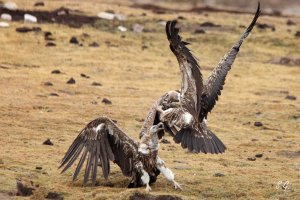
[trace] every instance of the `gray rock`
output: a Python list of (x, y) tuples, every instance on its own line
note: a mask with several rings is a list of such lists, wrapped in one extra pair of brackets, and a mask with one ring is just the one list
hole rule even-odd
[(212, 176), (217, 177), (224, 177), (225, 175), (221, 173), (217, 172), (219, 173), (216, 173)]
[(3, 20), (10, 21), (12, 20), (12, 16), (11, 15), (6, 13), (2, 13), (1, 16), (2, 21)]

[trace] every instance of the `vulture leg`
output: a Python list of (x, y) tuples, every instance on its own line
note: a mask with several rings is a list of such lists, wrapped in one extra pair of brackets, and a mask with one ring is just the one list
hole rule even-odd
[(146, 191), (149, 192), (152, 190), (149, 184), (150, 180), (150, 177), (148, 173), (144, 170), (143, 165), (141, 162), (138, 162), (136, 166), (137, 170), (141, 175), (141, 179), (143, 184), (146, 185)]
[(182, 188), (174, 179), (174, 173), (168, 168), (164, 165), (164, 161), (157, 156), (156, 166), (159, 170), (166, 178), (167, 180), (172, 182), (176, 191), (178, 189), (182, 190)]

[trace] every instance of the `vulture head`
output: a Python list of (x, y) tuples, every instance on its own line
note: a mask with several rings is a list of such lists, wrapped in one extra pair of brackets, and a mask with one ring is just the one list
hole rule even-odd
[(140, 141), (139, 147), (138, 150), (140, 152), (143, 154), (149, 154), (150, 152), (157, 151), (159, 146), (159, 142), (158, 133), (159, 131), (164, 130), (164, 126), (162, 122), (159, 122), (158, 124), (151, 126), (151, 127), (147, 133), (143, 135)]

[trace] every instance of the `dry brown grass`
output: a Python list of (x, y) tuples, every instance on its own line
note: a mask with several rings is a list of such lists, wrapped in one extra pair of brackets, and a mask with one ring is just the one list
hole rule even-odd
[[(45, 47), (45, 42), (41, 33), (16, 34), (15, 28), (23, 25), (19, 22), (14, 22), (9, 29), (0, 29), (0, 49), (0, 133), (0, 192), (15, 191), (16, 178), (28, 178), (48, 191), (60, 192), (67, 199), (125, 199), (136, 191), (144, 193), (144, 189), (125, 189), (129, 179), (125, 178), (114, 164), (110, 178), (115, 187), (81, 187), (82, 177), (73, 184), (71, 180), (72, 170), (62, 175), (57, 168), (62, 157), (70, 144), (87, 122), (101, 115), (106, 115), (118, 121), (119, 125), (132, 137), (137, 138), (143, 119), (154, 100), (166, 91), (179, 88), (180, 78), (177, 61), (169, 50), (163, 26), (155, 33), (126, 33), (126, 38), (121, 38), (119, 33), (109, 33), (87, 26), (77, 29), (55, 24), (39, 24), (43, 30), (53, 32), (57, 46), (52, 48)], [(263, 17), (258, 20), (262, 23), (268, 23), (276, 25), (276, 31), (262, 31), (255, 28), (250, 38), (245, 42), (237, 59), (227, 78), (225, 88), (219, 102), (209, 117), (209, 126), (228, 147), (227, 153), (220, 155), (196, 155), (188, 153), (176, 144), (161, 144), (160, 155), (176, 175), (177, 181), (183, 185), (184, 191), (174, 191), (171, 185), (161, 175), (153, 186), (153, 194), (173, 194), (186, 199), (295, 199), (300, 196), (299, 170), (300, 154), (299, 97), (300, 99), (299, 66), (291, 67), (269, 64), (273, 58), (286, 56), (299, 59), (300, 51), (299, 40), (292, 35), (299, 28), (300, 18), (292, 18), (298, 26), (289, 27), (285, 24), (287, 18)], [(86, 11), (91, 7), (95, 11), (91, 15), (109, 8), (128, 14), (134, 14), (131, 20), (147, 21), (148, 26), (156, 27), (155, 20), (160, 19), (169, 20), (181, 15), (187, 18), (180, 24), (192, 24), (210, 21), (232, 29), (228, 31), (211, 31), (203, 35), (194, 35), (187, 31), (181, 35), (194, 39), (191, 48), (200, 60), (204, 76), (208, 75), (210, 71), (204, 69), (214, 66), (237, 39), (243, 30), (239, 25), (248, 25), (253, 16), (218, 13), (211, 13), (207, 16), (193, 13), (179, 13), (156, 15), (148, 11), (134, 9), (109, 3), (81, 3), (65, 2), (65, 6)], [(77, 36), (87, 32), (92, 37), (80, 47), (69, 44), (70, 36)], [(276, 189), (277, 182), (286, 180), (290, 183), (287, 191)], [(282, 90), (298, 97), (296, 101), (287, 100)], [(103, 97), (109, 98), (114, 104), (106, 106), (100, 102)], [(93, 40), (101, 44), (99, 48), (91, 48), (86, 45)], [(61, 6), (60, 1), (52, 1), (47, 8), (57, 8)], [(263, 157), (249, 162), (247, 157), (253, 157), (257, 153), (263, 153)], [(43, 146), (43, 141), (50, 137), (55, 146)], [(22, 0), (17, 3), (29, 9), (34, 1), (26, 1), (25, 6)], [(253, 126), (253, 121), (261, 121), (267, 129)], [(75, 77), (76, 85), (65, 84), (70, 77)], [(60, 69), (64, 74), (55, 75), (51, 74), (52, 69)], [(98, 87), (90, 86), (93, 81), (101, 82), (104, 86)], [(108, 41), (120, 47), (107, 47), (104, 41)], [(46, 81), (51, 81), (55, 86), (47, 87), (42, 84)], [(80, 73), (91, 75), (90, 79), (80, 78)], [(225, 177), (213, 177), (216, 172), (224, 173)], [(187, 167), (187, 170), (175, 170), (179, 166)], [(58, 93), (59, 97), (48, 96), (52, 92)], [(149, 49), (141, 50), (143, 44), (147, 45)], [(42, 166), (42, 170), (35, 170), (36, 166)], [(146, 17), (139, 16), (143, 12), (147, 13)], [(100, 185), (105, 181), (99, 176)], [(129, 5), (128, 1), (121, 5)], [(178, 164), (177, 160), (185, 162)], [(99, 104), (92, 104), (93, 100)], [(291, 33), (286, 30), (291, 29)]]

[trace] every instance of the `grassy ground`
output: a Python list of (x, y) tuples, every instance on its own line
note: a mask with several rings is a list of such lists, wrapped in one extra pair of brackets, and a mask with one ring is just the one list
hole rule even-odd
[[(182, 36), (192, 41), (191, 49), (199, 59), (203, 74), (207, 76), (219, 60), (238, 38), (244, 29), (240, 25), (247, 26), (252, 19), (252, 15), (240, 15), (225, 13), (208, 13), (208, 15), (192, 13), (169, 13), (157, 15), (149, 11), (127, 7), (131, 3), (125, 2), (120, 6), (109, 3), (81, 3), (75, 1), (62, 4), (70, 8), (82, 10), (93, 16), (99, 11), (110, 9), (132, 16), (128, 17), (127, 24), (138, 21), (154, 31), (146, 33), (126, 32), (123, 39), (118, 31), (107, 31), (89, 26), (78, 29), (56, 24), (39, 24), (43, 31), (52, 31), (57, 47), (47, 47), (42, 33), (16, 33), (15, 28), (24, 25), (20, 22), (12, 22), (10, 28), (0, 30), (0, 100), (0, 195), (16, 190), (16, 178), (29, 179), (41, 187), (32, 198), (40, 198), (38, 193), (53, 191), (60, 193), (67, 199), (125, 199), (137, 191), (143, 193), (144, 189), (126, 189), (129, 179), (124, 177), (117, 167), (113, 165), (110, 180), (115, 187), (100, 186), (105, 181), (99, 175), (100, 187), (81, 187), (82, 177), (74, 183), (71, 182), (72, 170), (62, 175), (57, 168), (60, 161), (70, 144), (87, 122), (101, 115), (111, 116), (132, 138), (137, 138), (143, 119), (154, 100), (166, 91), (179, 88), (180, 76), (177, 61), (169, 49), (163, 26), (155, 24), (159, 19), (168, 20), (183, 16), (187, 19), (179, 22), (184, 26)], [(160, 154), (176, 175), (177, 181), (183, 185), (184, 191), (174, 191), (171, 185), (161, 175), (152, 187), (152, 194), (172, 194), (187, 199), (295, 199), (300, 196), (300, 125), (300, 95), (300, 66), (287, 67), (270, 62), (281, 57), (300, 58), (299, 40), (294, 35), (300, 24), (300, 18), (290, 17), (298, 25), (294, 26), (286, 26), (287, 18), (270, 17), (262, 16), (258, 22), (276, 25), (276, 31), (254, 29), (252, 34), (243, 45), (234, 65), (227, 78), (225, 87), (219, 102), (209, 117), (209, 126), (228, 147), (227, 153), (220, 155), (190, 154), (174, 143), (161, 145)], [(192, 34), (192, 27), (205, 21), (209, 21), (222, 25), (223, 29), (212, 29), (201, 35)], [(83, 47), (68, 43), (72, 35), (82, 39)], [(58, 1), (50, 1), (44, 9), (54, 9), (63, 5)], [(288, 190), (277, 189), (277, 181), (289, 181)], [(16, 1), (22, 6), (32, 10), (34, 1)], [(250, 162), (247, 158), (253, 157), (258, 153), (263, 153), (263, 157)], [(294, 101), (285, 99), (287, 92), (299, 98)], [(53, 141), (54, 146), (41, 145), (48, 137)], [(100, 101), (105, 97), (112, 101), (112, 105), (105, 105)], [(76, 85), (65, 84), (71, 76), (76, 80)], [(99, 48), (88, 47), (89, 43), (94, 41), (100, 44)], [(50, 74), (53, 69), (60, 69), (63, 74)], [(257, 127), (252, 124), (256, 121), (262, 121), (263, 127)], [(94, 80), (104, 85), (98, 87), (90, 85)], [(53, 87), (43, 86), (46, 81), (53, 82)], [(90, 79), (81, 78), (80, 73), (90, 75)], [(213, 177), (216, 172), (223, 173), (224, 177)], [(82, 33), (88, 33), (91, 37), (83, 38)], [(56, 92), (58, 97), (48, 95)], [(43, 170), (37, 170), (36, 166), (41, 166)], [(8, 198), (25, 199), (18, 197), (6, 197)], [(142, 51), (143, 44), (148, 47)], [(107, 45), (105, 41), (110, 41), (111, 45)], [(140, 16), (144, 12), (148, 16)]]

